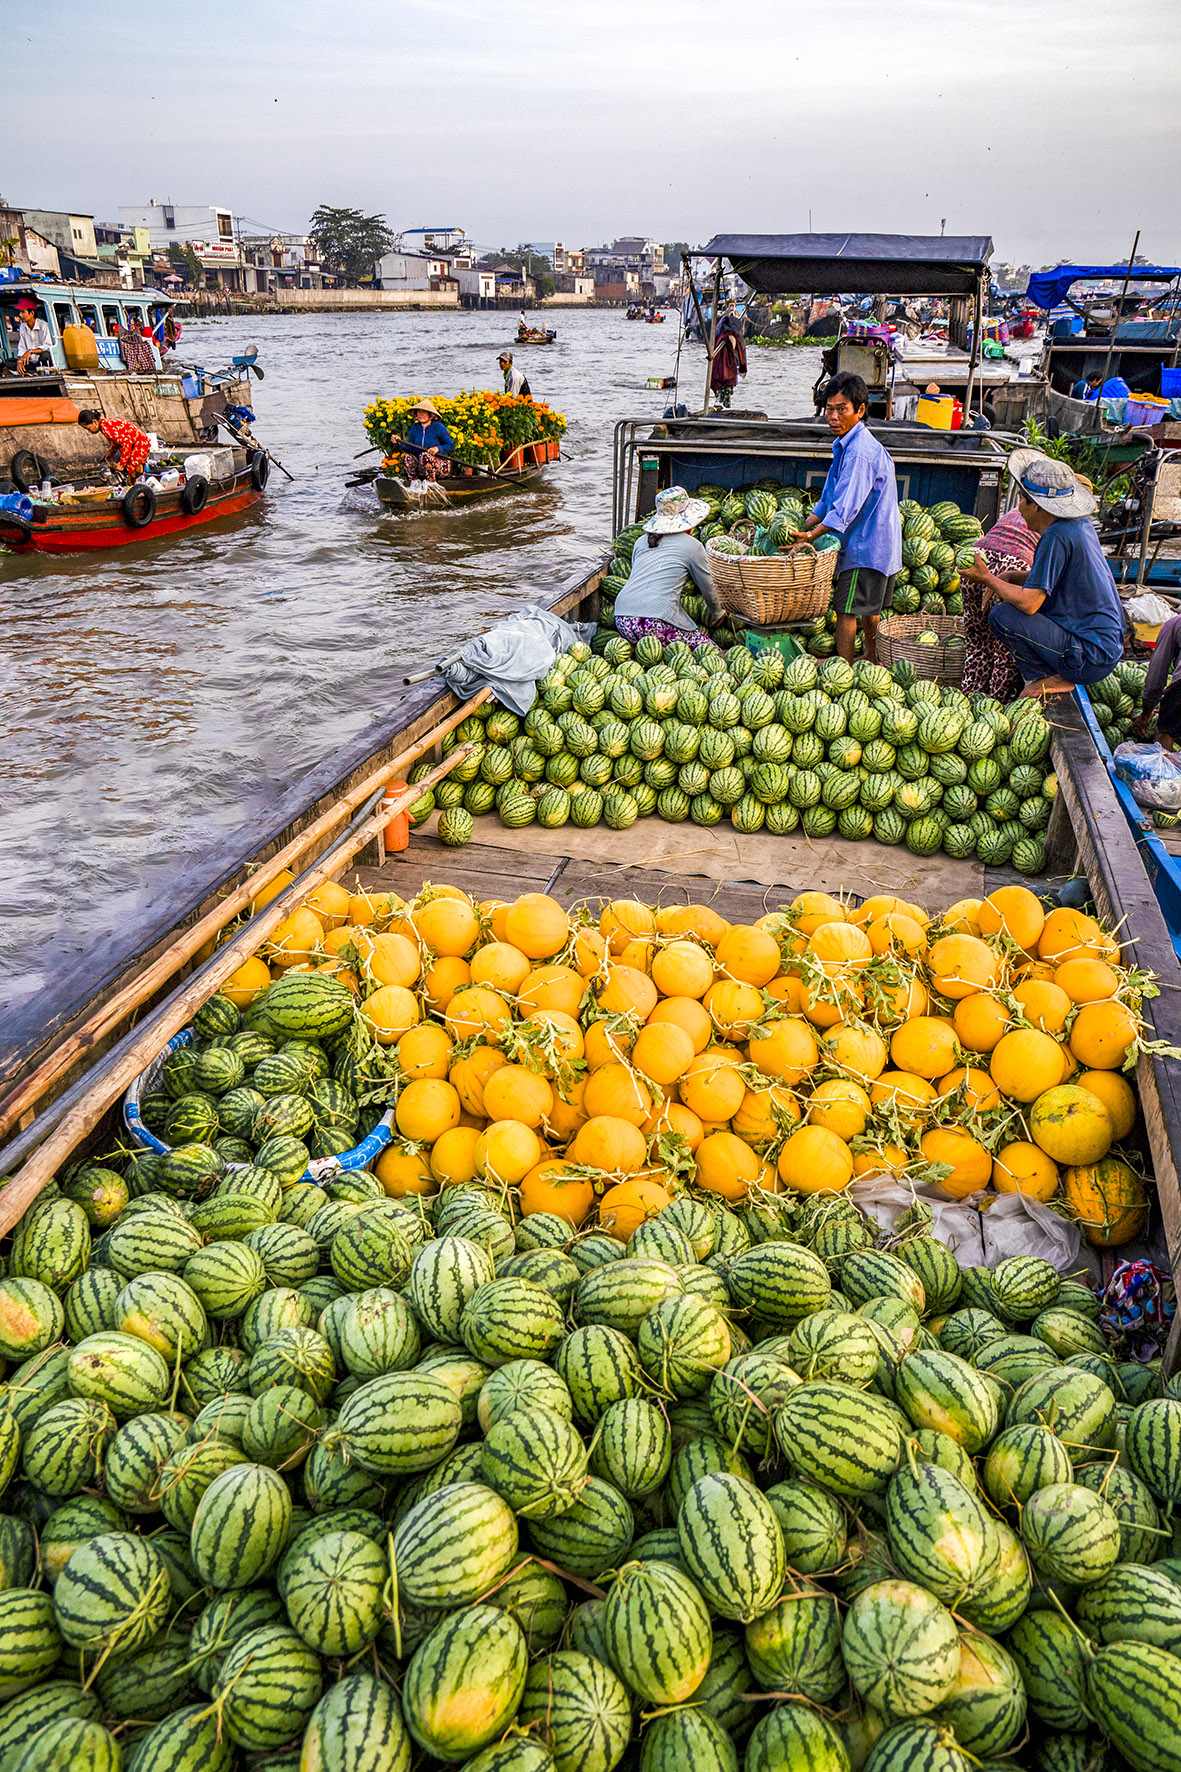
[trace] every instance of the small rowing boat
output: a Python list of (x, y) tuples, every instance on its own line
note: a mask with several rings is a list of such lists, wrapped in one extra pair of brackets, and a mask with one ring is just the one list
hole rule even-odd
[[(378, 473), (373, 482), (378, 499), (386, 508), (404, 511), (432, 508), (441, 509), (520, 488), (534, 482), (544, 471), (545, 463), (530, 462), (513, 469), (501, 469), (495, 472), (473, 467), (468, 473), (456, 472), (445, 480), (433, 482), (408, 481), (396, 475)], [(430, 491), (418, 490), (430, 486)]]

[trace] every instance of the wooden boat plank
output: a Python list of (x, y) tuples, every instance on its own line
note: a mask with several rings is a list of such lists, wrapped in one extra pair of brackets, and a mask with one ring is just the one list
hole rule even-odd
[(559, 849), (553, 856), (532, 855), (515, 857), (502, 849), (471, 843), (459, 851), (447, 847), (432, 835), (414, 833), (408, 849), (388, 856), (383, 866), (349, 869), (341, 882), (351, 889), (355, 877), (363, 890), (393, 891), (408, 899), (426, 882), (461, 884), (478, 899), (511, 899), (526, 891), (544, 891), (565, 860)]
[[(1054, 705), (1053, 755), (1060, 793), (1065, 796), (1080, 855), (1100, 917), (1119, 927), (1120, 940), (1130, 947), (1136, 966), (1156, 973), (1162, 985), (1159, 997), (1144, 1000), (1142, 1012), (1148, 1039), (1181, 1048), (1181, 978), (1166, 923), (1104, 765), (1075, 698), (1060, 697)], [(1173, 1271), (1181, 1271), (1181, 1064), (1177, 1060), (1149, 1054), (1140, 1058), (1136, 1077), (1168, 1249)]]

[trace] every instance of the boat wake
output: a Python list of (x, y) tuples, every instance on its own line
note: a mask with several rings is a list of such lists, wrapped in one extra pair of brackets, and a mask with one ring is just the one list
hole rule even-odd
[(380, 514), (382, 508), (372, 485), (350, 488), (344, 492), (337, 513), (343, 515), (352, 514), (369, 517)]

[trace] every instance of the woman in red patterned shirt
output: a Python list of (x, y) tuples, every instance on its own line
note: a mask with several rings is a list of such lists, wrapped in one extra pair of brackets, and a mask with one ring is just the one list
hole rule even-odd
[(149, 435), (128, 421), (103, 417), (94, 410), (81, 410), (77, 421), (90, 434), (104, 436), (111, 444), (106, 460), (115, 463), (116, 468), (127, 476), (129, 483), (138, 477), (146, 462), (151, 446)]

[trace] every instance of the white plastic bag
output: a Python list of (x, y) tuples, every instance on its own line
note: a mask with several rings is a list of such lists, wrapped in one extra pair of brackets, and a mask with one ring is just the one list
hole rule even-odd
[[(935, 1186), (909, 1182), (889, 1174), (855, 1179), (847, 1192), (871, 1221), (891, 1231), (901, 1215), (919, 1199), (930, 1206), (933, 1216), (930, 1234), (947, 1244), (962, 1267), (983, 1266), (991, 1270), (1011, 1256), (1037, 1256), (1051, 1263), (1060, 1274), (1073, 1271), (1080, 1266), (1081, 1237), (1078, 1229), (1039, 1202), (1019, 1193), (990, 1197), (981, 1192), (962, 1200), (949, 1199)], [(988, 1200), (985, 1211), (979, 1203)]]
[(1114, 753), (1115, 775), (1129, 787), (1136, 802), (1149, 809), (1173, 812), (1181, 811), (1181, 760), (1163, 750), (1159, 744), (1126, 742), (1118, 745)]
[(1081, 1235), (1077, 1226), (1065, 1220), (1042, 1203), (1024, 1194), (1012, 1193), (997, 1196), (979, 1217), (983, 1235), (985, 1266), (992, 1269), (1001, 1261), (1013, 1256), (1035, 1256), (1046, 1260), (1061, 1273), (1073, 1272), (1080, 1265)]
[(849, 1196), (870, 1219), (885, 1229), (892, 1229), (900, 1216), (920, 1199), (931, 1207), (933, 1215), (931, 1234), (948, 1245), (962, 1267), (984, 1265), (985, 1259), (980, 1213), (966, 1202), (949, 1200), (929, 1186), (911, 1183), (890, 1175), (855, 1179), (848, 1189)]
[(1155, 593), (1146, 592), (1126, 600), (1125, 611), (1132, 620), (1152, 625), (1159, 625), (1170, 619), (1178, 611), (1162, 597)]

